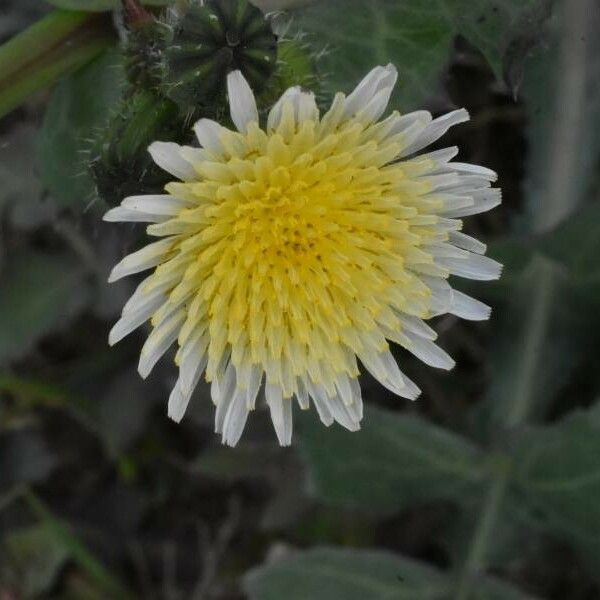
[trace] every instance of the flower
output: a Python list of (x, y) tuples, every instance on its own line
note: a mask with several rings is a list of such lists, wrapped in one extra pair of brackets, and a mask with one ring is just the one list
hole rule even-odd
[(200, 149), (157, 141), (148, 148), (155, 162), (177, 180), (165, 186), (166, 195), (131, 196), (103, 217), (108, 221), (150, 221), (146, 232), (161, 239), (128, 256), (113, 268), (109, 282), (153, 268), (126, 304), (121, 317), (109, 334), (112, 345), (151, 318), (152, 329), (140, 353), (139, 372), (143, 378), (176, 340), (179, 375), (169, 399), (168, 416), (179, 422), (202, 373), (211, 384), (211, 395), (216, 408), (215, 428), (228, 445), (236, 445), (262, 388), (280, 445), (291, 444), (293, 397), (306, 410), (311, 400), (325, 426), (336, 421), (351, 431), (358, 430), (363, 412), (357, 359), (381, 384), (400, 396), (415, 400), (420, 389), (400, 370), (389, 348), (389, 340), (401, 345), (430, 366), (450, 370), (455, 362), (434, 343), (437, 334), (424, 321), (447, 312), (469, 320), (488, 319), (490, 308), (449, 286), (449, 274), (480, 280), (497, 279), (502, 266), (484, 255), (486, 245), (461, 232), (461, 217), (487, 211), (500, 203), (500, 190), (489, 187), (497, 175), (487, 168), (451, 161), (458, 152), (456, 146), (417, 155), (454, 125), (469, 120), (464, 108), (435, 119), (426, 111), (392, 115), (381, 121), (397, 77), (397, 69), (390, 65), (373, 69), (348, 97), (338, 92), (329, 111), (321, 117), (313, 94), (294, 86), (286, 91), (269, 112), (266, 127), (261, 129), (255, 97), (240, 71), (229, 73), (227, 83), (233, 131), (205, 118), (194, 125)]

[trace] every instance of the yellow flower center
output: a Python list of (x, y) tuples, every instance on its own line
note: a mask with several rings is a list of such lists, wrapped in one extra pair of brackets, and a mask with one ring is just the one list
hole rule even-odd
[(186, 321), (179, 337), (180, 347), (197, 328), (205, 328), (209, 334), (207, 381), (217, 377), (229, 354), (239, 373), (258, 363), (265, 370), (268, 382), (280, 385), (286, 398), (297, 390), (297, 377), (309, 374), (312, 380), (331, 391), (338, 374), (358, 375), (355, 356), (381, 352), (388, 347), (382, 330), (400, 332), (401, 326), (395, 311), (428, 317), (430, 291), (411, 270), (411, 264), (434, 262), (419, 246), (440, 234), (435, 200), (418, 198), (432, 188), (417, 177), (432, 167), (428, 158), (392, 164), (401, 146), (401, 136), (387, 134), (395, 116), (376, 125), (366, 125), (354, 118), (337, 126), (335, 110), (328, 119), (295, 121), (292, 104), (285, 104), (278, 128), (267, 133), (251, 122), (245, 135), (223, 129), (219, 138), (224, 151), (219, 155), (201, 150), (202, 156), (193, 162), (199, 181), (168, 184), (167, 192), (193, 201), (194, 207), (183, 209), (177, 218), (148, 227), (154, 235), (174, 234), (170, 260), (157, 268), (158, 278), (166, 276), (171, 269), (182, 273), (180, 281), (171, 294), (173, 299), (189, 298)]

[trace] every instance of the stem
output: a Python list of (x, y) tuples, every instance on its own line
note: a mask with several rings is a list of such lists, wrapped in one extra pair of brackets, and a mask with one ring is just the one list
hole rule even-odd
[(56, 10), (0, 47), (0, 118), (21, 104), (32, 94), (50, 85), (66, 74), (80, 68), (115, 41), (109, 16), (71, 11)]
[[(578, 203), (575, 176), (577, 169), (577, 146), (583, 134), (586, 74), (585, 45), (581, 43), (581, 36), (591, 32), (586, 15), (590, 14), (594, 0), (565, 0), (562, 5), (563, 27), (556, 87), (556, 118), (550, 140), (545, 171), (547, 175), (543, 205), (539, 206), (534, 216), (533, 229), (538, 234), (552, 229), (573, 211)], [(505, 422), (508, 430), (514, 430), (528, 419), (535, 396), (536, 373), (540, 367), (540, 350), (549, 328), (557, 281), (556, 267), (550, 261), (537, 261), (530, 285), (535, 292), (530, 304), (529, 316), (520, 337), (522, 344), (516, 343), (523, 360), (515, 377), (514, 392), (511, 396)], [(457, 585), (455, 600), (470, 600), (477, 576), (486, 569), (488, 550), (502, 504), (510, 483), (511, 465), (506, 458), (502, 468), (495, 470), (486, 495)]]
[(466, 561), (459, 580), (456, 596), (456, 600), (468, 600), (473, 582), (479, 573), (485, 569), (487, 551), (489, 543), (510, 478), (510, 469), (507, 462), (493, 479), (488, 490), (469, 549)]

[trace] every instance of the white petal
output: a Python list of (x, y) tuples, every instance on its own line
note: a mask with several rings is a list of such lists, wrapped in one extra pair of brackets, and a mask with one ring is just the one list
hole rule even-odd
[(122, 278), (148, 269), (156, 266), (165, 260), (165, 256), (172, 247), (173, 243), (172, 239), (165, 239), (150, 244), (139, 250), (123, 258), (112, 270), (108, 279), (109, 284)]
[[(356, 87), (352, 93), (346, 99), (344, 105), (344, 115), (347, 119), (353, 116), (368, 105), (376, 94), (384, 89), (388, 99), (396, 82), (398, 74), (395, 66), (390, 63), (384, 67), (378, 66), (371, 70)], [(382, 112), (386, 109), (384, 105)]]
[(490, 181), (496, 181), (498, 177), (496, 172), (488, 168), (478, 165), (463, 163), (456, 162), (447, 165), (457, 171), (476, 175), (481, 176)]
[(441, 137), (447, 132), (449, 128), (455, 125), (469, 120), (469, 113), (464, 109), (460, 109), (437, 118), (432, 121), (423, 131), (415, 141), (403, 150), (402, 155), (405, 156), (417, 152), (435, 141)]
[(450, 242), (461, 248), (475, 253), (482, 254), (486, 252), (486, 245), (478, 240), (461, 232), (455, 231), (451, 231), (449, 234), (449, 238)]
[(236, 385), (235, 366), (230, 361), (224, 372), (222, 379), (215, 378), (212, 383), (211, 388), (211, 395), (213, 402), (216, 406), (215, 417), (215, 433), (222, 433), (225, 419), (229, 406), (233, 398), (233, 395)]
[(217, 155), (222, 155), (225, 151), (225, 150), (220, 138), (221, 134), (227, 130), (218, 123), (210, 119), (203, 118), (196, 122), (193, 127), (197, 138), (201, 146), (210, 152)]
[(175, 385), (169, 397), (167, 413), (169, 418), (178, 423), (181, 421), (186, 411), (192, 394), (192, 390), (185, 392), (181, 389), (180, 380), (178, 380)]
[(356, 113), (356, 119), (365, 125), (370, 124), (378, 120), (382, 116), (386, 109), (390, 99), (393, 88), (391, 87), (386, 87), (386, 88), (379, 90), (367, 104)]
[(283, 113), (283, 107), (287, 102), (292, 106), (295, 123), (298, 124), (308, 120), (317, 121), (319, 117), (319, 111), (316, 102), (314, 93), (303, 91), (298, 85), (287, 90), (273, 107), (269, 113), (267, 127), (268, 131), (273, 131), (279, 127)]
[(207, 349), (209, 341), (208, 335), (202, 331), (192, 335), (181, 348), (180, 369), (180, 386), (183, 392), (191, 392), (195, 387), (202, 373), (205, 369), (208, 361)]
[(377, 353), (366, 352), (359, 354), (359, 358), (367, 370), (385, 387), (399, 396), (414, 400), (416, 396), (413, 389), (408, 386), (405, 380), (405, 376), (401, 372), (395, 360), (388, 350), (383, 352)]
[(143, 380), (147, 377), (155, 365), (177, 338), (181, 326), (185, 319), (185, 310), (178, 310), (171, 314), (155, 327), (147, 339), (141, 351), (138, 367), (138, 371)]
[(292, 402), (291, 398), (283, 398), (282, 394), (282, 390), (279, 385), (267, 383), (265, 387), (265, 397), (270, 410), (271, 417), (275, 431), (281, 446), (288, 446), (291, 444), (292, 432)]
[[(246, 382), (246, 402), (248, 410), (253, 410), (255, 407), (256, 398), (260, 389), (263, 376), (263, 370), (261, 366), (257, 365), (252, 365), (248, 382)], [(239, 382), (242, 386), (245, 382)]]
[(165, 294), (161, 293), (149, 296), (147, 300), (136, 308), (125, 312), (112, 328), (109, 334), (109, 345), (111, 346), (115, 344), (144, 323), (163, 305), (167, 298)]
[(222, 439), (223, 443), (232, 447), (236, 446), (240, 439), (247, 421), (249, 410), (246, 403), (245, 395), (245, 391), (239, 388), (236, 388), (224, 419)]
[(123, 206), (118, 206), (111, 209), (104, 214), (103, 220), (107, 222), (145, 222), (156, 223), (163, 222), (169, 218), (166, 216), (147, 213), (122, 207)]
[(241, 72), (237, 70), (228, 74), (227, 79), (227, 85), (231, 119), (241, 133), (246, 133), (248, 124), (252, 122), (258, 122), (258, 112), (255, 98), (251, 88)]
[(478, 321), (490, 319), (491, 308), (485, 304), (461, 292), (454, 290), (453, 297), (453, 303), (449, 311), (451, 313), (459, 317), (468, 320)]
[(473, 198), (473, 204), (464, 208), (448, 209), (443, 212), (444, 216), (452, 218), (463, 217), (486, 212), (497, 206), (501, 203), (501, 190), (498, 188), (488, 188), (481, 190), (476, 190), (471, 193)]
[(402, 345), (418, 358), (430, 366), (447, 370), (452, 369), (455, 365), (455, 361), (442, 349), (430, 340), (425, 339), (416, 335), (408, 331), (405, 334), (410, 342)]
[(400, 314), (399, 318), (404, 329), (405, 329), (420, 337), (431, 340), (435, 340), (437, 337), (437, 333), (421, 319), (412, 315)]
[(296, 397), (301, 410), (308, 410), (310, 407), (309, 395), (308, 391), (300, 378), (297, 381), (297, 388)]
[(452, 274), (466, 278), (477, 280), (493, 280), (499, 278), (502, 269), (502, 265), (496, 261), (488, 257), (473, 253), (468, 253), (468, 258), (442, 258), (436, 259), (436, 264), (446, 269)]
[(431, 316), (434, 316), (447, 313), (450, 309), (453, 303), (453, 290), (446, 279), (438, 277), (422, 276), (421, 278), (423, 282), (431, 291), (430, 306)]
[(330, 411), (336, 421), (341, 425), (350, 431), (358, 431), (360, 428), (360, 419), (356, 419), (356, 413), (349, 408), (338, 394), (332, 397), (327, 397), (327, 403)]
[(183, 181), (192, 181), (196, 178), (196, 174), (190, 163), (183, 158), (180, 151), (181, 147), (177, 144), (173, 142), (162, 142), (158, 141), (151, 144), (148, 149), (155, 163), (164, 170)]
[(190, 206), (190, 203), (183, 200), (167, 194), (161, 195), (146, 195), (130, 196), (124, 199), (121, 205), (128, 209), (152, 214), (170, 216), (177, 215), (182, 209)]
[(334, 421), (332, 414), (328, 405), (327, 396), (324, 388), (315, 384), (307, 377), (304, 381), (304, 384), (310, 395), (317, 410), (317, 412), (322, 423), (326, 426), (330, 426)]

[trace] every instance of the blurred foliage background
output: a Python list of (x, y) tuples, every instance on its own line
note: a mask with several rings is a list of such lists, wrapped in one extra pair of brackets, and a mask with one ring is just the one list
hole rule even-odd
[(402, 111), (428, 107), (434, 114), (465, 105), (473, 119), (442, 139), (443, 146), (459, 144), (462, 159), (496, 169), (505, 199), (499, 209), (467, 220), (468, 229), (490, 244), (490, 255), (506, 264), (500, 282), (469, 284), (468, 291), (494, 306), (490, 323), (460, 322), (450, 315), (434, 322), (443, 346), (458, 360), (454, 372), (434, 372), (396, 348), (401, 367), (424, 388), (416, 404), (393, 397), (365, 375), (366, 416), (360, 433), (321, 427), (313, 413), (300, 418), (292, 449), (278, 448), (266, 413), (256, 412), (238, 449), (224, 449), (212, 432), (212, 409), (207, 389), (199, 389), (181, 426), (166, 419), (166, 402), (175, 374), (167, 360), (146, 383), (137, 376), (136, 363), (144, 332), (109, 350), (106, 336), (133, 284), (106, 285), (108, 268), (140, 241), (141, 229), (106, 225), (86, 164), (92, 142), (116, 104), (123, 77), (111, 11), (114, 0), (0, 0), (0, 41), (6, 41), (44, 16), (49, 24), (0, 54), (0, 234), (0, 598), (96, 598), (301, 600), (308, 599), (590, 600), (600, 598), (600, 209), (599, 197), (600, 115), (600, 9), (596, 0), (323, 0), (310, 3), (256, 0), (264, 10), (291, 9), (291, 27), (322, 52), (319, 66), (329, 90), (348, 90), (373, 65), (394, 62), (401, 74), (393, 105)]

